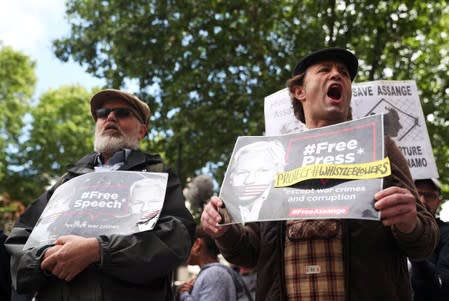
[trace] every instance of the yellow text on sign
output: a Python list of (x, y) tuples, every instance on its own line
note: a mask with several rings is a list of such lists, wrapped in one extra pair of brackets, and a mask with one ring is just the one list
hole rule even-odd
[(302, 167), (286, 172), (278, 173), (275, 180), (275, 187), (287, 187), (306, 180), (315, 179), (372, 179), (385, 177), (391, 175), (391, 168), (389, 158), (387, 157), (381, 160), (366, 163), (350, 164), (315, 164)]

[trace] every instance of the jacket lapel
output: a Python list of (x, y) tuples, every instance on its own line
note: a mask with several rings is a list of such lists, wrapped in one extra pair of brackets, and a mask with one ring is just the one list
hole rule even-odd
[(145, 156), (143, 152), (137, 151), (132, 150), (124, 163), (118, 170), (135, 170), (136, 167), (140, 165), (145, 163)]

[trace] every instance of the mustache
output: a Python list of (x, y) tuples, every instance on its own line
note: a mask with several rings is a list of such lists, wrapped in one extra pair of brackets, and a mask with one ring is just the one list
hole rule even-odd
[(110, 121), (111, 122), (106, 123), (101, 131), (101, 133), (104, 133), (105, 130), (113, 129), (118, 131), (121, 132), (121, 130), (118, 124), (114, 122)]

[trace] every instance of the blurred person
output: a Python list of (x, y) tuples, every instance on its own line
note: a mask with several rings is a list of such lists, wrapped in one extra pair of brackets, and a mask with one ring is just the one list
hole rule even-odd
[(3, 230), (0, 229), (0, 301), (28, 301), (32, 300), (32, 295), (19, 294), (13, 289), (11, 285), (10, 266), (10, 256), (5, 247), (4, 243), (7, 237)]
[(11, 299), (11, 285), (10, 268), (9, 264), (10, 260), (10, 257), (6, 250), (4, 243), (7, 237), (4, 232), (0, 228), (0, 300), (4, 300), (6, 301)]
[[(95, 123), (95, 151), (85, 156), (69, 168), (67, 173), (56, 184), (43, 194), (20, 216), (6, 242), (6, 246), (12, 257), (11, 273), (13, 285), (19, 293), (34, 293), (38, 300), (172, 300), (173, 294), (171, 283), (172, 275), (176, 269), (188, 256), (192, 243), (195, 225), (192, 216), (185, 207), (181, 184), (171, 169), (163, 167), (160, 155), (144, 153), (139, 148), (139, 142), (147, 135), (150, 110), (147, 104), (132, 94), (113, 89), (106, 89), (95, 94), (90, 101), (91, 113)], [(140, 232), (128, 235), (98, 235), (94, 237), (85, 237), (74, 235), (60, 236), (54, 243), (42, 247), (23, 250), (24, 245), (38, 219), (58, 185), (86, 173), (110, 170), (168, 172), (168, 182), (164, 203), (158, 222), (153, 230)]]
[(219, 251), (213, 239), (200, 228), (202, 227), (197, 227), (194, 242), (187, 263), (190, 265), (199, 265), (200, 271), (196, 278), (184, 283), (178, 288), (179, 298), (180, 301), (207, 301), (212, 300), (217, 301), (221, 301), (237, 300), (237, 292), (230, 269), (219, 262), (218, 257)]
[[(383, 180), (383, 189), (374, 195), (375, 207), (380, 213), (381, 220), (301, 220), (264, 222), (223, 226), (218, 224), (223, 220), (218, 210), (224, 205), (218, 197), (213, 197), (202, 212), (201, 221), (204, 230), (214, 238), (223, 256), (233, 264), (257, 269), (257, 287), (256, 296), (259, 300), (270, 301), (299, 300), (303, 301), (314, 300), (338, 301), (381, 300), (386, 301), (411, 300), (411, 295), (407, 267), (407, 256), (417, 259), (425, 258), (434, 251), (439, 233), (437, 225), (431, 214), (421, 205), (405, 159), (393, 141), (386, 136), (385, 143), (385, 155), (390, 158), (392, 174)], [(333, 125), (350, 120), (351, 85), (358, 68), (358, 60), (350, 51), (340, 48), (325, 48), (307, 55), (296, 65), (292, 78), (287, 81), (295, 116), (310, 129)]]
[(238, 271), (241, 277), (249, 291), (253, 299), (254, 301), (256, 296), (256, 291), (257, 273), (254, 269), (242, 267), (238, 267)]
[(444, 222), (436, 216), (437, 211), (441, 203), (441, 187), (440, 182), (436, 179), (431, 178), (429, 179), (423, 179), (415, 180), (415, 185), (420, 196), (420, 200), (424, 205), (436, 218), (440, 231), (440, 235), (438, 244), (431, 256), (424, 260), (411, 260), (411, 280), (414, 293), (414, 301), (436, 301), (449, 300), (449, 223)]

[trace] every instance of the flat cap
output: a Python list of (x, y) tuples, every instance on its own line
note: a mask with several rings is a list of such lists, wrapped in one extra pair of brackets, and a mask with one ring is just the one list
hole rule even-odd
[(106, 89), (97, 93), (92, 97), (90, 102), (91, 108), (91, 112), (92, 116), (95, 121), (97, 121), (96, 110), (102, 107), (106, 102), (114, 99), (118, 99), (126, 101), (135, 111), (139, 120), (144, 124), (148, 124), (149, 119), (151, 112), (149, 106), (144, 102), (134, 95), (126, 92), (114, 89)]
[(352, 81), (355, 77), (357, 73), (358, 67), (358, 60), (356, 56), (351, 52), (345, 49), (341, 48), (334, 47), (332, 48), (324, 48), (311, 53), (303, 58), (296, 66), (294, 70), (293, 75), (299, 74), (305, 71), (310, 66), (316, 63), (326, 60), (336, 60), (342, 62), (348, 69)]

